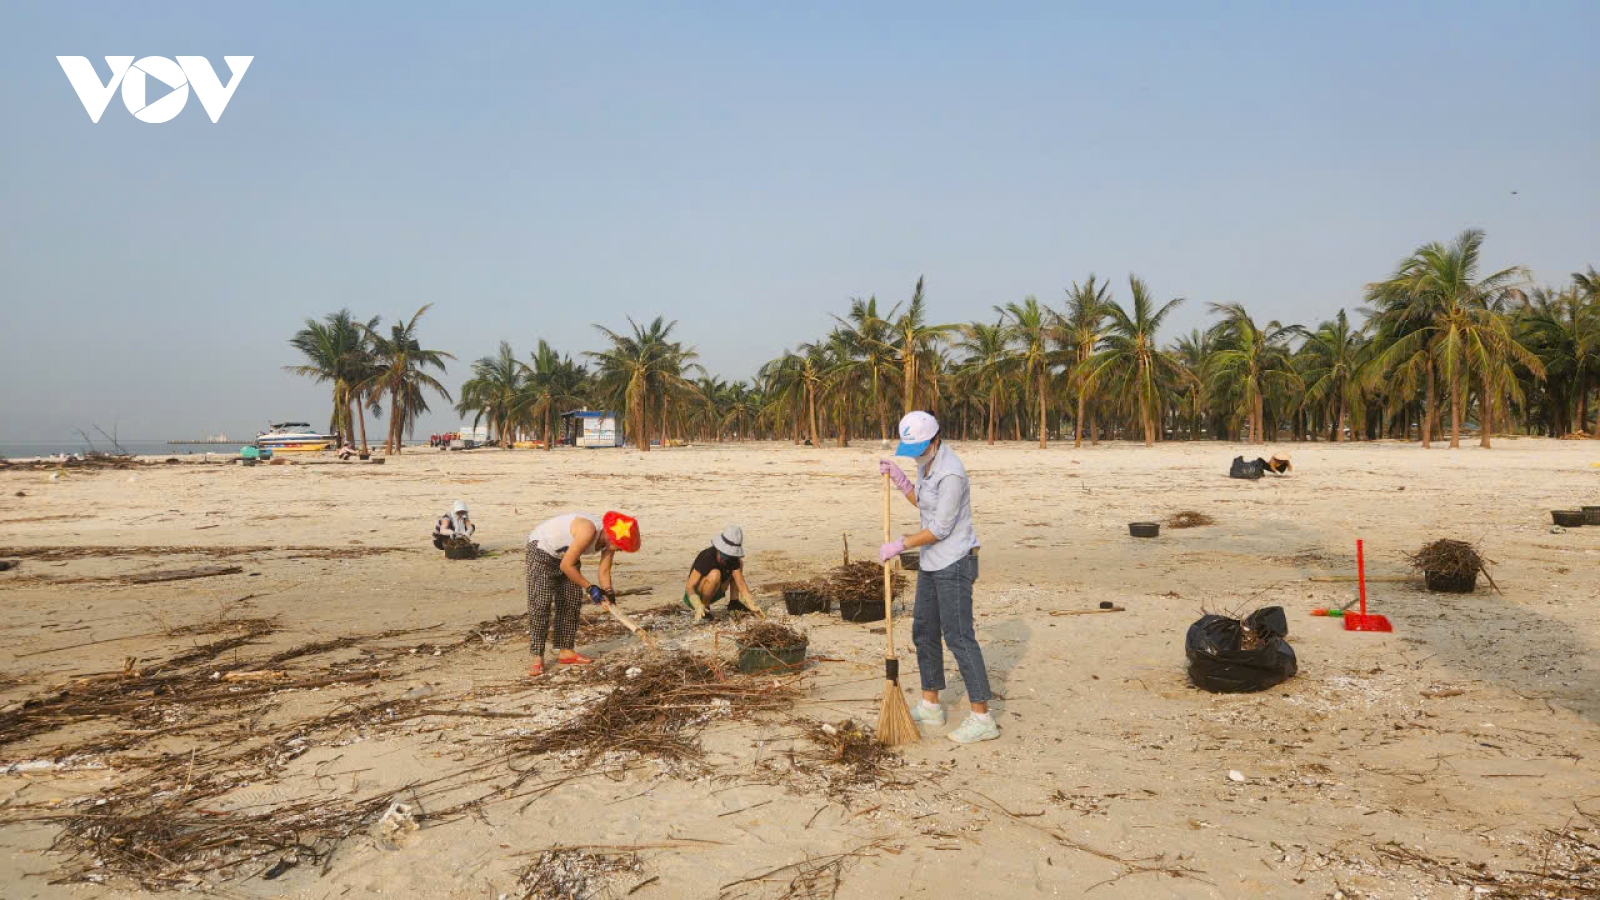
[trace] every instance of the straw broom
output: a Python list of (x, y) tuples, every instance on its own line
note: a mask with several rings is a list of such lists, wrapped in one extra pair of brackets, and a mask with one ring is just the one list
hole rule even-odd
[[(911, 715), (898, 681), (898, 661), (895, 655), (892, 610), (892, 560), (883, 563), (883, 583), (885, 611), (886, 655), (885, 665), (886, 685), (877, 728), (877, 738), (883, 745), (894, 746), (915, 742), (921, 736)], [(886, 543), (891, 540), (891, 479), (886, 473), (883, 478), (884, 490), (884, 539)]]

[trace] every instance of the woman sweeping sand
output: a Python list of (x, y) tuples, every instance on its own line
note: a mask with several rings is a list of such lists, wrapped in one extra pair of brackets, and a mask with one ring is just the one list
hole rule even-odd
[(898, 490), (918, 508), (922, 531), (882, 545), (879, 558), (886, 562), (906, 550), (921, 548), (913, 621), (913, 640), (917, 653), (922, 689), (922, 702), (912, 709), (912, 718), (923, 725), (943, 725), (946, 718), (938, 696), (945, 687), (943, 649), (948, 644), (965, 684), (973, 713), (948, 737), (961, 744), (996, 739), (1000, 732), (988, 708), (991, 691), (981, 649), (976, 640), (973, 622), (973, 585), (978, 576), (977, 538), (971, 512), (969, 482), (963, 463), (940, 439), (937, 419), (923, 411), (906, 414), (899, 426), (901, 441), (895, 455), (915, 458), (919, 473), (914, 485), (893, 460), (880, 460), (880, 472), (888, 475)]

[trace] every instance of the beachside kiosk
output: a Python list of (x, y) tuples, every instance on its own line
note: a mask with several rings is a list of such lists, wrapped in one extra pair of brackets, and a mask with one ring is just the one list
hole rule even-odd
[(563, 418), (567, 420), (567, 427), (566, 431), (573, 446), (586, 448), (619, 447), (623, 445), (624, 439), (623, 431), (618, 425), (618, 416), (615, 412), (579, 410), (566, 413)]

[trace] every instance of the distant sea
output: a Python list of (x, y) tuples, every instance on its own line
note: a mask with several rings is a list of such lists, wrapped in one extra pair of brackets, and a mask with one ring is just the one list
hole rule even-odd
[[(126, 452), (140, 456), (179, 456), (209, 452), (213, 453), (236, 454), (248, 441), (225, 444), (169, 444), (164, 441), (136, 441), (125, 440), (120, 442)], [(0, 441), (0, 456), (11, 459), (17, 459), (75, 453), (86, 454), (91, 448), (80, 440), (62, 440), (58, 441)], [(115, 453), (115, 449), (109, 442), (97, 440), (92, 449)]]
[[(92, 449), (115, 453), (115, 449), (108, 441), (96, 440), (92, 448), (80, 440), (69, 440), (55, 441), (14, 441), (0, 440), (0, 457), (14, 460), (71, 453), (85, 454)], [(221, 444), (170, 444), (165, 441), (137, 440), (122, 440), (122, 450), (137, 456), (179, 457), (207, 453), (233, 455), (252, 441), (246, 440)], [(426, 445), (427, 441), (406, 441), (407, 446)], [(369, 436), (369, 446), (381, 446), (381, 440), (373, 442)]]

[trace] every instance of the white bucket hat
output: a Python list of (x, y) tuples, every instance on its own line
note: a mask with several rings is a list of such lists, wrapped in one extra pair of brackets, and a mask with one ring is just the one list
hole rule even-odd
[(721, 534), (712, 539), (713, 546), (724, 555), (735, 558), (742, 558), (745, 552), (742, 545), (743, 541), (742, 527), (735, 525), (728, 525)]
[(452, 510), (452, 514), (459, 515), (464, 515), (468, 513), (468, 509), (464, 501), (458, 500), (453, 504)]

